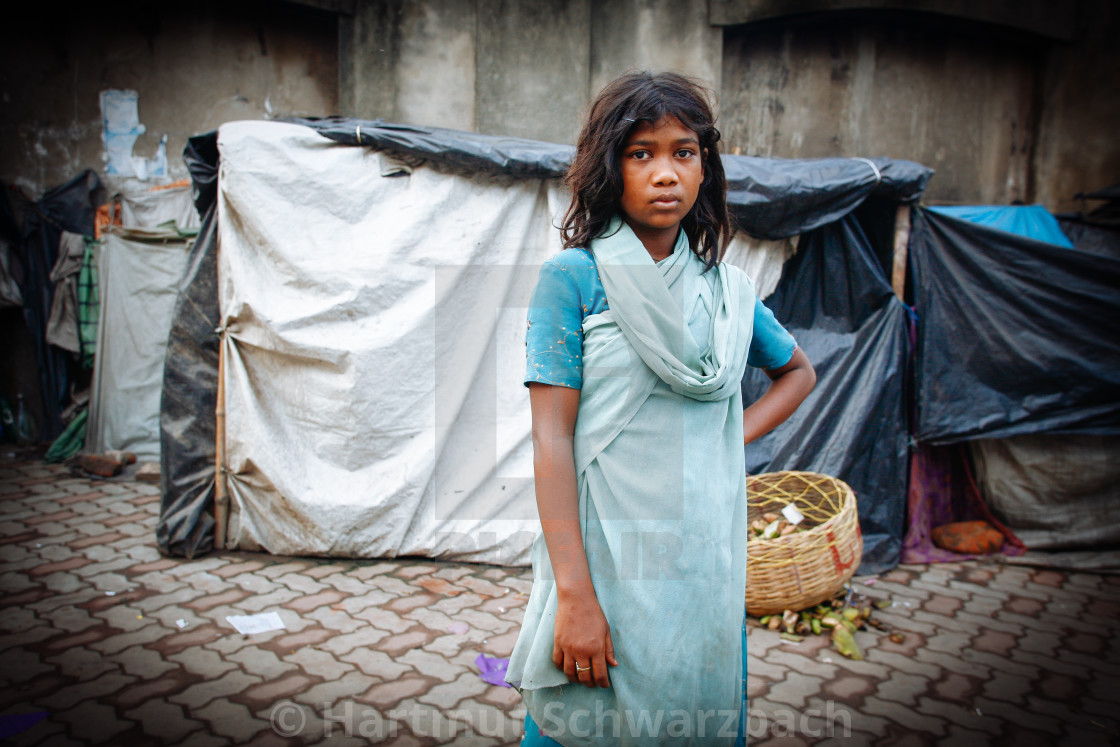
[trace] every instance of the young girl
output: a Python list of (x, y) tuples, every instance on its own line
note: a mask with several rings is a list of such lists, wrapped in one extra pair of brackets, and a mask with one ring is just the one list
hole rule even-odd
[[(611, 82), (594, 101), (566, 181), (573, 195), (562, 229), (565, 250), (544, 264), (529, 312), (526, 383), (530, 388), (536, 496), (543, 533), (533, 549), (534, 584), (507, 675), (527, 704), (525, 744), (730, 744), (740, 735), (745, 656), (743, 631), (746, 572), (746, 499), (743, 445), (784, 421), (811, 391), (816, 377), (805, 355), (757, 298), (746, 275), (719, 260), (730, 239), (718, 133), (704, 89), (678, 74), (630, 73)], [(765, 395), (744, 411), (739, 384), (748, 364), (764, 368), (773, 382)]]

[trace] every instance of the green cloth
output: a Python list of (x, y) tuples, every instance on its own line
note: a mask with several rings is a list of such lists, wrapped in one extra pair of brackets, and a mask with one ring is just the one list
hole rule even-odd
[(62, 462), (77, 453), (83, 446), (87, 429), (88, 407), (74, 418), (64, 431), (59, 435), (45, 454), (44, 459), (47, 463), (53, 463)]
[(86, 248), (78, 278), (77, 294), (78, 302), (78, 334), (81, 352), (81, 361), (84, 368), (92, 368), (95, 352), (100, 309), (99, 288), (99, 280), (96, 255), (101, 243), (94, 239), (86, 237)]
[(706, 273), (681, 232), (672, 256), (656, 264), (633, 232), (616, 218), (605, 237), (591, 245), (610, 308), (584, 320), (583, 377), (574, 443), (581, 527), (596, 594), (610, 626), (619, 666), (610, 669), (611, 689), (572, 686), (552, 662), (556, 592), (544, 538), (539, 536), (533, 551), (534, 584), (506, 678), (520, 688), (531, 717), (544, 733), (564, 745), (625, 744), (734, 744), (742, 701), (742, 629), (746, 575), (746, 496), (740, 382), (747, 364), (756, 297), (750, 281), (739, 269), (723, 264)]

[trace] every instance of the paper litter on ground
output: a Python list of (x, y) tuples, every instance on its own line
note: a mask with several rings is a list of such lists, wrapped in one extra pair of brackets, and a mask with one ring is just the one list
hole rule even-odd
[(252, 634), (287, 628), (277, 613), (273, 612), (254, 615), (236, 616), (227, 616), (226, 620), (241, 634)]

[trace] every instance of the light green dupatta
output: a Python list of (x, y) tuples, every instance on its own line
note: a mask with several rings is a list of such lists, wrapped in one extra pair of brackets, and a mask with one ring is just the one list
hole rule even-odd
[(595, 591), (611, 628), (619, 666), (610, 670), (611, 689), (595, 689), (570, 684), (552, 662), (556, 593), (543, 536), (534, 546), (534, 585), (506, 678), (520, 687), (528, 709), (541, 730), (564, 745), (621, 744), (732, 744), (743, 694), (741, 636), (746, 576), (746, 503), (740, 386), (752, 333), (755, 296), (749, 280), (740, 270), (722, 264), (707, 272), (681, 232), (672, 256), (656, 264), (631, 230), (616, 218), (607, 233), (591, 245), (610, 308), (583, 321), (583, 380), (574, 443), (581, 524)]

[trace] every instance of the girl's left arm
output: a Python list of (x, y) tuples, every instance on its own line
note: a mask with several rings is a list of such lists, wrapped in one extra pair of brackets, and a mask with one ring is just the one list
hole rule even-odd
[(744, 442), (749, 443), (771, 431), (791, 416), (812, 391), (816, 382), (816, 374), (808, 358), (800, 348), (796, 348), (790, 361), (777, 369), (765, 369), (766, 374), (772, 381), (766, 392), (757, 400), (744, 410), (743, 416), (744, 434)]

